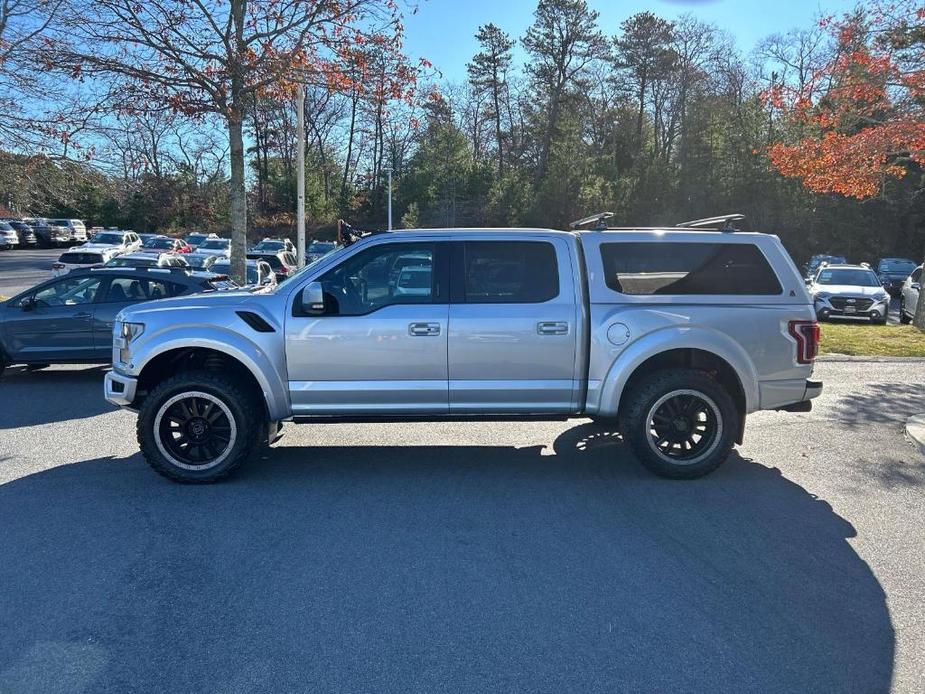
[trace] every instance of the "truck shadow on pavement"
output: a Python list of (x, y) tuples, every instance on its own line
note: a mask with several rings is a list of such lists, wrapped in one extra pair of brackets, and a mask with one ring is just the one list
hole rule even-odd
[[(2, 417), (0, 417), (0, 430), (68, 421), (94, 416), (117, 409), (103, 399), (103, 377), (107, 366), (88, 365), (57, 368), (53, 367), (31, 372), (23, 366), (8, 367), (0, 377), (0, 396), (4, 404)], [(98, 386), (97, 391), (88, 398), (88, 389)]]
[(553, 447), (407, 446), (278, 447), (223, 484), (204, 487), (174, 485), (154, 475), (139, 457), (95, 459), (50, 470), (0, 486), (0, 580), (5, 595), (0, 636), (0, 690), (125, 691), (473, 691), (588, 692), (645, 691), (792, 691), (887, 692), (891, 683), (895, 637), (881, 585), (846, 540), (856, 532), (826, 504), (770, 468), (735, 455), (711, 477), (687, 483), (656, 479), (640, 468), (614, 434), (588, 424), (563, 433)]

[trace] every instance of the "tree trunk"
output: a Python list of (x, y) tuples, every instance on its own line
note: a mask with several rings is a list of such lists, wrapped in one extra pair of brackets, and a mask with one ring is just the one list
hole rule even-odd
[(493, 79), (492, 92), (495, 120), (495, 132), (498, 151), (498, 181), (500, 182), (503, 177), (503, 147), (502, 142), (501, 119), (499, 91), (500, 91), (499, 79), (496, 69), (493, 73)]
[(244, 284), (246, 277), (245, 265), (247, 221), (245, 175), (245, 162), (242, 126), (243, 116), (238, 108), (232, 108), (227, 120), (230, 148), (231, 179), (230, 186), (231, 218), (231, 277), (240, 284)]

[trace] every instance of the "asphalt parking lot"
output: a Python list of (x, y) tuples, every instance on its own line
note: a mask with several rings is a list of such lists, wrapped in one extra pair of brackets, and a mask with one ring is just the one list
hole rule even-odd
[(745, 443), (713, 476), (689, 483), (653, 478), (634, 462), (614, 433), (585, 421), (532, 423), (288, 426), (282, 442), (223, 485), (201, 487), (177, 486), (152, 473), (136, 451), (133, 416), (101, 400), (101, 368), (55, 367), (32, 373), (12, 366), (0, 382), (0, 692), (255, 691), (454, 691), (613, 692), (618, 691), (915, 692), (925, 679), (925, 461), (902, 437), (903, 418), (925, 408), (925, 362), (827, 362), (817, 366), (827, 390), (810, 414), (760, 413), (750, 418)]

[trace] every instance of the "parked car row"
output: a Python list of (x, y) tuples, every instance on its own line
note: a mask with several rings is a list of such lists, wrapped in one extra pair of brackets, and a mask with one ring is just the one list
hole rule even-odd
[(0, 218), (0, 248), (5, 249), (39, 246), (48, 248), (77, 243), (81, 243), (87, 241), (87, 230), (82, 220), (74, 219), (52, 219), (27, 217), (19, 218), (9, 218)]

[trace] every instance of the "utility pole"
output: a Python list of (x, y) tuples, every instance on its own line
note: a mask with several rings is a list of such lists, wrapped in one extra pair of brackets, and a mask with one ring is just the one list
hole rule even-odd
[(393, 167), (385, 167), (388, 177), (388, 231), (392, 231), (393, 227), (392, 216), (392, 179)]
[(305, 92), (304, 85), (299, 83), (297, 95), (297, 205), (297, 241), (298, 267), (305, 266), (305, 131), (304, 114)]

